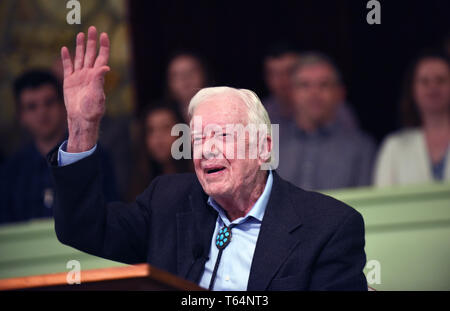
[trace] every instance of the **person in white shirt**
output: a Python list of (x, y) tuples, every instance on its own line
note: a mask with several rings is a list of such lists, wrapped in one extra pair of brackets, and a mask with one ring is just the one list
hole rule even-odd
[(405, 128), (388, 136), (383, 142), (377, 158), (373, 184), (377, 186), (384, 186), (426, 183), (437, 181), (450, 181), (450, 62), (447, 56), (438, 52), (429, 52), (420, 56), (414, 63), (406, 77), (404, 91), (401, 103), (403, 121)]

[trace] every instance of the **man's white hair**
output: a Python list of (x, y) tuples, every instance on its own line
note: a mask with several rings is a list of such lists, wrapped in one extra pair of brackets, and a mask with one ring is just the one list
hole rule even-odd
[(210, 98), (219, 95), (234, 95), (242, 100), (242, 102), (246, 105), (248, 113), (248, 124), (253, 124), (258, 125), (265, 124), (267, 128), (267, 132), (268, 136), (272, 136), (271, 129), (271, 122), (267, 112), (256, 93), (250, 90), (246, 89), (238, 89), (230, 87), (221, 86), (219, 87), (210, 87), (204, 88), (197, 92), (195, 96), (191, 100), (188, 109), (188, 114), (191, 121), (196, 108), (200, 103), (201, 103)]

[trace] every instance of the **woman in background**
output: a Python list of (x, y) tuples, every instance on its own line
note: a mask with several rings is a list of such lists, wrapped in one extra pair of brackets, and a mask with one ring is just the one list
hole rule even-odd
[(170, 59), (167, 70), (167, 78), (166, 101), (170, 102), (180, 113), (186, 123), (188, 122), (188, 106), (191, 99), (199, 90), (211, 84), (210, 74), (207, 66), (204, 60), (199, 56), (192, 52), (182, 51), (174, 54)]
[(135, 162), (135, 166), (129, 193), (129, 201), (133, 200), (148, 187), (152, 180), (159, 175), (189, 172), (192, 171), (191, 161), (186, 159), (175, 160), (171, 154), (171, 149), (172, 143), (179, 137), (170, 135), (172, 128), (175, 124), (182, 123), (182, 118), (172, 109), (159, 103), (158, 105), (147, 108), (141, 115), (139, 130), (139, 140), (135, 145), (137, 158)]
[(434, 181), (450, 181), (450, 157), (449, 153), (450, 135), (450, 63), (448, 58), (445, 54), (435, 53), (427, 53), (419, 57), (414, 63), (406, 77), (404, 90), (401, 105), (404, 129), (387, 137), (383, 143), (377, 159), (374, 184), (378, 186), (384, 186), (419, 183), (426, 183)]

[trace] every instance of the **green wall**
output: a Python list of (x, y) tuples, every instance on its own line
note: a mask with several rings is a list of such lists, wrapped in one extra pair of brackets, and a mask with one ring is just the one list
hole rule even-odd
[[(380, 265), (381, 284), (369, 284), (377, 290), (450, 290), (450, 184), (436, 184), (382, 189), (364, 189), (329, 192), (329, 194), (343, 201), (356, 208), (364, 216), (366, 233), (366, 248), (367, 260), (377, 260)], [(366, 267), (365, 272), (368, 277), (367, 272), (372, 271)], [(368, 278), (369, 283), (372, 278)]]

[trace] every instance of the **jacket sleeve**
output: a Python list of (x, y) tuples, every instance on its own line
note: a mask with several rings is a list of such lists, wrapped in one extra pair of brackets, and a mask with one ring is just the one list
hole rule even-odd
[(312, 278), (310, 285), (310, 290), (329, 291), (340, 291), (344, 290), (359, 291), (368, 291), (367, 282), (363, 270), (366, 263), (366, 256), (364, 250), (365, 243), (364, 230), (364, 222), (362, 217), (357, 211), (352, 211), (346, 218), (327, 243), (323, 250), (320, 254), (313, 269)]
[(91, 155), (70, 165), (59, 167), (57, 161), (57, 149), (55, 148), (48, 156), (56, 193), (56, 203), (54, 208), (55, 230), (60, 242), (88, 253), (108, 259), (130, 264), (145, 262), (147, 256), (149, 227), (151, 214), (150, 207), (153, 192), (157, 183), (156, 179), (131, 205), (118, 202), (106, 203), (102, 189), (102, 171), (101, 158), (97, 150)]

